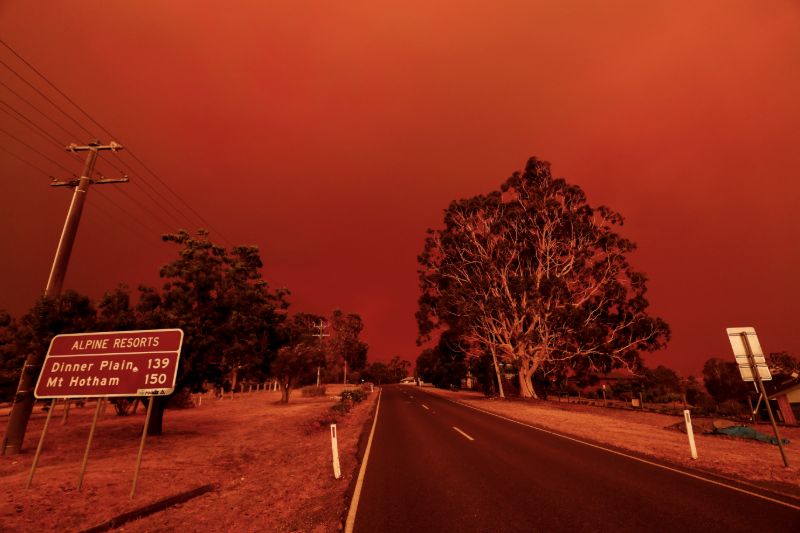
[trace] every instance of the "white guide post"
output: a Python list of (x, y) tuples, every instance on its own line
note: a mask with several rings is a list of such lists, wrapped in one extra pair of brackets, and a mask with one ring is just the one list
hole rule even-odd
[(690, 412), (689, 410), (684, 410), (684, 415), (687, 433), (690, 447), (691, 457), (692, 459), (696, 460), (698, 457), (693, 431)]
[(331, 430), (332, 451), (334, 476), (336, 480), (337, 479), (341, 478), (341, 473), (339, 457), (337, 439), (336, 424), (333, 424), (330, 426)]

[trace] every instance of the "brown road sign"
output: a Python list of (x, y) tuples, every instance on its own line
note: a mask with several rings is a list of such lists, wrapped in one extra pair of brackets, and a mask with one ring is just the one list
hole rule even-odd
[(183, 335), (180, 329), (105, 332), (57, 335), (52, 341), (34, 391), (36, 398), (102, 397), (111, 396), (150, 396), (171, 394), (174, 390)]

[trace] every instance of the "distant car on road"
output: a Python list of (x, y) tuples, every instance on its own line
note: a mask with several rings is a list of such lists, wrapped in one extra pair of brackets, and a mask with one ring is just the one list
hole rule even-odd
[(411, 384), (411, 385), (415, 384), (416, 381), (415, 378), (411, 377), (407, 377), (400, 380), (401, 385), (402, 384)]

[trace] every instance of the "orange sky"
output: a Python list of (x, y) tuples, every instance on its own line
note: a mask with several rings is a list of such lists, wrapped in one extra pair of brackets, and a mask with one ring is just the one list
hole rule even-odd
[[(293, 309), (325, 313), (337, 307), (363, 315), (371, 359), (415, 358), (416, 260), (427, 228), (438, 224), (450, 200), (493, 190), (531, 155), (552, 161), (554, 173), (584, 187), (592, 204), (606, 203), (626, 216), (625, 233), (641, 247), (632, 261), (649, 276), (652, 310), (671, 323), (674, 338), (668, 350), (647, 360), (697, 374), (708, 356), (731, 357), (724, 327), (754, 325), (766, 350), (800, 352), (795, 323), (800, 319), (800, 225), (794, 212), (800, 196), (800, 5), (795, 1), (657, 1), (329, 2), (325, 1), (225, 2), (176, 1), (45, 3), (10, 0), (0, 4), (0, 36), (110, 130), (230, 241), (260, 246), (269, 282), (291, 288)], [(156, 236), (179, 225), (143, 192), (142, 179), (166, 194), (162, 186), (143, 173), (139, 183), (92, 189), (65, 285), (96, 296), (120, 282), (157, 284), (157, 269), (175, 253)], [(38, 165), (44, 174), (0, 151), (5, 190), (1, 206), (0, 306), (21, 314), (43, 290), (69, 200), (69, 190), (47, 188), (48, 174), (65, 177), (64, 171), (0, 132), (0, 145)], [(0, 98), (35, 120), (65, 144), (90, 139), (0, 64), (0, 81), (32, 100), (70, 133), (47, 121), (0, 86)], [(77, 173), (81, 164), (2, 112), (1, 126)], [(6, 49), (0, 47), (0, 59), (45, 89)], [(101, 162), (98, 168), (111, 177), (117, 173)]]

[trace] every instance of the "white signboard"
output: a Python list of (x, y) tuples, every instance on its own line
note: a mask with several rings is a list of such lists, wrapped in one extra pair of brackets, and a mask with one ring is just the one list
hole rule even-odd
[(756, 368), (761, 380), (771, 380), (771, 375), (754, 328), (750, 327), (738, 327), (726, 329), (734, 354), (739, 370), (744, 381), (755, 381), (754, 374), (749, 360), (744, 338), (746, 339), (753, 357)]

